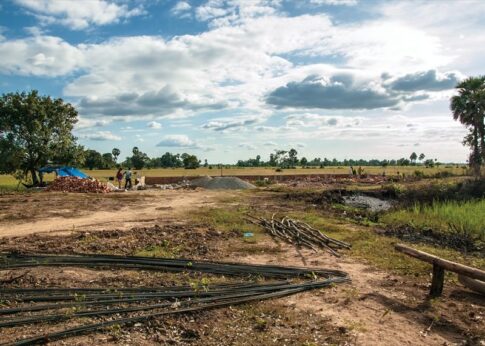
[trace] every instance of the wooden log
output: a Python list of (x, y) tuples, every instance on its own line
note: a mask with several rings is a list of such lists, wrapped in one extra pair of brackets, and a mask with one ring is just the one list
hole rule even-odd
[(478, 293), (485, 295), (485, 282), (473, 279), (463, 275), (459, 275), (458, 278), (459, 282), (465, 286), (466, 287)]
[(482, 281), (485, 281), (485, 271), (454, 262), (432, 255), (425, 252), (414, 249), (409, 247), (402, 244), (396, 244), (395, 249), (400, 252), (404, 253), (410, 256), (435, 265), (435, 264), (447, 270)]
[(439, 266), (438, 264), (434, 263), (433, 266), (432, 281), (429, 294), (432, 297), (437, 297), (441, 296), (443, 290), (444, 280), (444, 275), (445, 271), (444, 271), (443, 267)]

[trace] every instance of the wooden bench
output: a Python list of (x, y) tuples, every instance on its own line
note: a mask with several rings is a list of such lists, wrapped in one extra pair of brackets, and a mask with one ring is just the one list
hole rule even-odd
[(429, 294), (432, 297), (436, 297), (441, 296), (443, 290), (444, 280), (444, 271), (446, 270), (454, 272), (464, 277), (479, 280), (478, 283), (482, 285), (481, 281), (485, 281), (485, 271), (440, 258), (422, 251), (417, 250), (401, 244), (396, 244), (395, 247), (396, 250), (410, 256), (432, 264), (433, 266), (432, 282)]

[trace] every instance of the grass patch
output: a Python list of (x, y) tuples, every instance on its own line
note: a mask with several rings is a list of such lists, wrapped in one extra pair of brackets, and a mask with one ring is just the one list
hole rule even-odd
[(169, 258), (174, 258), (178, 257), (180, 252), (183, 248), (180, 246), (172, 246), (170, 241), (164, 240), (161, 244), (157, 245), (150, 245), (144, 248), (134, 252), (134, 256), (154, 257)]
[[(380, 269), (386, 270), (401, 275), (407, 275), (416, 277), (429, 278), (431, 270), (431, 265), (398, 252), (394, 248), (395, 243), (406, 243), (398, 238), (380, 235), (371, 228), (357, 225), (346, 222), (346, 220), (335, 218), (320, 214), (316, 211), (296, 211), (288, 214), (291, 217), (301, 220), (322, 231), (327, 235), (336, 239), (352, 244), (352, 249), (347, 252), (341, 252), (345, 256), (353, 256), (364, 260)], [(481, 258), (472, 256), (467, 256), (457, 251), (446, 248), (438, 248), (430, 245), (418, 244), (409, 244), (414, 248), (454, 261), (479, 268), (485, 268), (485, 258)], [(451, 273), (447, 273), (447, 277), (456, 277)]]
[(419, 229), (428, 228), (437, 231), (451, 233), (455, 233), (481, 241), (485, 241), (485, 200), (476, 200), (459, 203), (455, 201), (440, 202), (436, 202), (430, 205), (422, 204), (415, 204), (412, 208), (396, 211), (383, 215), (380, 219), (380, 221), (393, 226), (409, 226), (415, 229)]
[(245, 232), (251, 232), (256, 233), (260, 232), (260, 228), (257, 226), (247, 221), (246, 216), (249, 212), (249, 208), (245, 206), (233, 206), (227, 207), (223, 208), (201, 208), (192, 212), (191, 218), (195, 221), (211, 226), (220, 231), (225, 232), (240, 232), (241, 234)]

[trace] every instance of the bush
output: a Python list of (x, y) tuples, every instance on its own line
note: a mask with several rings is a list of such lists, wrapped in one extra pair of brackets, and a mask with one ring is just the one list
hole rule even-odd
[(425, 176), (424, 172), (423, 172), (419, 170), (415, 170), (414, 172), (414, 176), (418, 178), (424, 178)]
[(268, 186), (274, 183), (272, 180), (265, 178), (263, 179), (259, 179), (254, 182), (254, 186), (255, 185), (259, 187), (263, 187)]

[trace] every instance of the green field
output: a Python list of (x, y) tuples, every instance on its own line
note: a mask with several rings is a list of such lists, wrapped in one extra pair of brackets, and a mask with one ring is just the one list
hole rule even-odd
[(382, 216), (381, 221), (387, 224), (398, 226), (410, 226), (416, 229), (420, 229), (429, 228), (435, 231), (448, 232), (458, 232), (461, 234), (470, 236), (481, 241), (485, 241), (485, 200), (474, 200), (476, 201), (461, 202), (451, 201), (438, 203), (436, 202), (431, 205), (423, 205), (417, 204), (412, 208), (403, 210), (399, 210)]
[[(307, 168), (285, 169), (281, 172), (276, 172), (275, 168), (263, 167), (248, 168), (230, 167), (222, 169), (222, 175), (228, 176), (231, 175), (250, 175), (259, 176), (272, 175), (276, 176), (283, 175), (306, 174), (349, 174), (349, 167), (334, 167), (330, 166), (323, 168)], [(397, 166), (382, 168), (384, 167), (370, 166), (368, 167), (363, 167), (364, 173), (375, 174), (395, 175), (399, 172), (401, 174), (412, 175), (417, 170), (421, 171), (426, 175), (432, 175), (437, 173), (446, 171), (458, 175), (462, 175), (465, 171), (463, 168), (455, 166), (444, 166), (429, 168), (418, 166), (413, 166), (401, 167)], [(139, 176), (161, 177), (176, 176), (184, 177), (185, 176), (221, 175), (221, 169), (217, 168), (210, 169), (205, 167), (196, 169), (170, 168), (165, 169), (161, 168), (157, 169), (143, 169), (138, 171)], [(87, 174), (100, 180), (105, 181), (110, 177), (115, 177), (116, 170), (112, 170), (84, 170)], [(17, 186), (16, 180), (11, 175), (0, 175), (0, 188), (7, 188), (11, 189)], [(54, 174), (49, 174), (45, 176), (45, 180), (49, 181), (54, 179)]]

